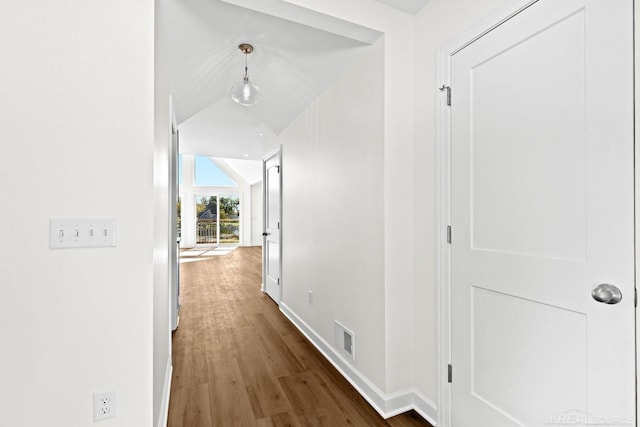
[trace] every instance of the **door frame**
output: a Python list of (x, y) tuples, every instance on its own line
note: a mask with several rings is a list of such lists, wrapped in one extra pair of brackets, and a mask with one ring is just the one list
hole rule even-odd
[[(282, 172), (283, 168), (282, 161), (282, 144), (265, 155), (262, 160), (263, 192), (263, 211), (262, 218), (263, 232), (265, 232), (267, 225), (266, 221), (267, 215), (267, 193), (268, 189), (266, 185), (267, 175), (266, 165), (268, 161), (276, 157), (278, 158), (278, 163), (280, 167), (280, 172), (278, 175), (279, 199), (280, 213), (280, 227), (278, 231), (278, 237), (279, 273), (280, 283), (278, 299), (275, 303), (279, 306), (282, 299), (283, 280), (282, 267), (282, 245), (283, 215)], [(265, 237), (263, 234), (262, 255), (262, 280), (261, 289), (263, 293), (266, 293), (266, 264)]]
[(177, 202), (180, 196), (178, 169), (179, 145), (179, 130), (172, 98), (170, 97), (169, 101), (170, 113), (170, 120), (169, 163), (168, 167), (169, 171), (169, 249), (169, 263), (170, 313), (171, 331), (175, 331), (179, 327), (180, 289), (180, 246), (179, 239), (177, 235)]
[(437, 65), (436, 85), (437, 112), (436, 183), (438, 208), (436, 214), (437, 234), (436, 270), (437, 338), (438, 347), (437, 354), (437, 401), (438, 415), (437, 426), (450, 427), (452, 408), (450, 383), (448, 381), (448, 366), (451, 361), (451, 250), (447, 240), (448, 234), (447, 228), (451, 219), (451, 170), (450, 109), (447, 105), (446, 87), (450, 85), (450, 60), (453, 55), (540, 0), (512, 0), (497, 9), (465, 32), (448, 42), (437, 51)]

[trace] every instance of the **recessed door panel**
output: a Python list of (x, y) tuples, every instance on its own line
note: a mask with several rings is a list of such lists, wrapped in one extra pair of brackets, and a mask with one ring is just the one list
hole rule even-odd
[(540, 413), (559, 413), (567, 409), (587, 411), (587, 358), (585, 352), (587, 345), (587, 319), (586, 314), (478, 287), (471, 286), (471, 393), (479, 400), (506, 419), (522, 425), (533, 425)]
[[(585, 34), (584, 21), (585, 9), (580, 9), (522, 40), (516, 39), (513, 44), (470, 68), (470, 98), (472, 206), (472, 248), (583, 261), (586, 255), (586, 151)], [(549, 102), (560, 104), (560, 109), (550, 108)]]

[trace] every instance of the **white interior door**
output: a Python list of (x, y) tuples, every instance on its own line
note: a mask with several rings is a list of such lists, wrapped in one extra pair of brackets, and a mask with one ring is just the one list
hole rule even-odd
[[(451, 391), (452, 423), (453, 427), (576, 425), (635, 425), (634, 281), (633, 10), (632, 0), (540, 0), (452, 55), (450, 59), (451, 113), (451, 361), (453, 368)], [(623, 297), (618, 304), (596, 302), (591, 292), (603, 282), (617, 286)]]
[(172, 120), (172, 127), (169, 171), (170, 175), (169, 181), (170, 191), (169, 205), (170, 213), (169, 217), (170, 221), (169, 255), (170, 261), (170, 286), (171, 290), (170, 299), (171, 321), (171, 329), (176, 330), (179, 324), (180, 298), (180, 278), (179, 249), (180, 241), (178, 236), (177, 223), (177, 205), (179, 194), (178, 159), (179, 153), (179, 132), (174, 122)]
[(265, 158), (263, 176), (264, 174), (264, 230), (263, 235), (264, 239), (263, 250), (263, 280), (265, 292), (278, 304), (281, 299), (280, 272), (281, 268), (281, 249), (280, 245), (281, 221), (281, 189), (280, 150), (266, 159)]

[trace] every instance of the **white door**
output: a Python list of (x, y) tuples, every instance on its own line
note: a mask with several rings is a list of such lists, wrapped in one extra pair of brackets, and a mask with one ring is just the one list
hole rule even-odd
[(171, 312), (171, 329), (176, 330), (179, 323), (180, 297), (180, 277), (179, 250), (180, 240), (178, 235), (177, 222), (177, 205), (179, 194), (178, 160), (179, 154), (179, 132), (176, 125), (172, 121), (172, 131), (169, 172), (170, 198), (170, 202), (169, 206), (170, 210), (170, 237), (169, 241), (170, 273), (170, 278), (171, 296), (170, 300)]
[(264, 291), (278, 304), (281, 298), (280, 275), (280, 266), (281, 250), (280, 246), (281, 220), (280, 198), (281, 188), (280, 151), (264, 159), (263, 167), (264, 185), (264, 214), (263, 275)]
[[(453, 427), (476, 427), (574, 425), (635, 425), (634, 285), (633, 10), (632, 0), (540, 0), (450, 56), (451, 113), (451, 361), (452, 365), (451, 410)], [(591, 291), (604, 282), (619, 287), (623, 298), (616, 305), (595, 301)]]

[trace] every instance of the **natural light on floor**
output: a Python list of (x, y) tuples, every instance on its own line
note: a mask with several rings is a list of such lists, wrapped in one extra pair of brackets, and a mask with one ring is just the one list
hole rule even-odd
[(205, 260), (215, 256), (227, 255), (237, 247), (233, 247), (227, 247), (205, 248), (197, 248), (187, 249), (181, 250), (180, 255), (180, 263), (185, 263)]

